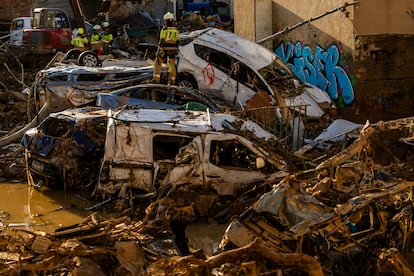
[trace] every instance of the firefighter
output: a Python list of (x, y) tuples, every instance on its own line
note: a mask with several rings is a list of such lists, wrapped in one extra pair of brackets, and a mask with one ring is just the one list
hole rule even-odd
[(91, 48), (96, 52), (98, 56), (101, 55), (102, 48), (101, 31), (101, 26), (99, 25), (95, 25), (93, 28), (94, 31), (91, 37)]
[(87, 38), (83, 28), (79, 28), (77, 29), (77, 33), (76, 35), (72, 37), (71, 44), (72, 45), (77, 48), (85, 48), (85, 44), (88, 44), (88, 38)]
[(174, 16), (171, 12), (167, 12), (164, 16), (164, 25), (160, 33), (160, 39), (156, 57), (154, 63), (154, 72), (153, 81), (159, 84), (160, 80), (160, 75), (162, 64), (166, 55), (168, 58), (169, 84), (175, 84), (176, 75), (175, 60), (176, 56), (178, 53), (179, 36), (179, 32), (176, 27)]
[(108, 22), (103, 22), (102, 26), (103, 28), (103, 33), (101, 37), (102, 39), (104, 52), (105, 54), (109, 54), (113, 38), (113, 36), (111, 32), (110, 31)]

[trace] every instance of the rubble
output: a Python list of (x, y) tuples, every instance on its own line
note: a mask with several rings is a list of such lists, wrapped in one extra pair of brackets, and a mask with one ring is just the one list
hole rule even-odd
[[(412, 275), (414, 271), (412, 266), (413, 169), (414, 162), (413, 145), (414, 117), (362, 125), (335, 119), (321, 134), (305, 139), (307, 144), (291, 155), (288, 148), (268, 137), (273, 136), (252, 124), (246, 131), (238, 119), (228, 114), (210, 114), (206, 111), (171, 111), (168, 118), (163, 117), (166, 113), (160, 110), (129, 110), (125, 108), (112, 113), (110, 129), (100, 132), (100, 146), (105, 140), (108, 151), (98, 156), (104, 160), (97, 188), (103, 195), (88, 211), (100, 210), (108, 206), (119, 208), (117, 213), (92, 213), (82, 223), (51, 232), (31, 231), (2, 225), (0, 239), (0, 274), (31, 274), (160, 275), (180, 274), (203, 275), (255, 275), (266, 274), (289, 275), (307, 274), (314, 275), (356, 275), (379, 274)], [(202, 248), (192, 248), (187, 242), (184, 229), (188, 222), (202, 222), (227, 225), (218, 250), (206, 255)], [(26, 119), (23, 104), (25, 96), (3, 82), (6, 92), (0, 93), (0, 111), (5, 118), (0, 129), (7, 132)], [(22, 148), (9, 143), (0, 153), (2, 166), (0, 173), (2, 179), (19, 179), (26, 174)], [(47, 85), (60, 90), (53, 95), (61, 97), (55, 103), (58, 109), (86, 104), (77, 97), (68, 97), (67, 88), (52, 82), (40, 84), (44, 90)], [(244, 170), (229, 169), (238, 159), (227, 157), (236, 152), (236, 142), (240, 142), (255, 153), (254, 158), (244, 152), (244, 156), (251, 162), (244, 163)], [(245, 102), (248, 108), (263, 100), (263, 94), (258, 93)], [(85, 89), (96, 89), (94, 93), (104, 88), (101, 84), (96, 86), (88, 84)], [(213, 146), (220, 145), (221, 156), (214, 156)], [(139, 122), (134, 112), (148, 115)], [(158, 152), (152, 152), (154, 143), (159, 143)], [(82, 129), (91, 129), (90, 123), (84, 123)], [(281, 118), (292, 119), (287, 111)], [(208, 137), (219, 138), (214, 145)], [(14, 76), (18, 88), (23, 84)], [(141, 143), (136, 143), (134, 136), (139, 136)], [(62, 81), (62, 75), (56, 76), (56, 81)], [(82, 180), (88, 179), (89, 175), (81, 175)], [(230, 137), (231, 143), (221, 143)], [(283, 97), (276, 89), (276, 97)], [(219, 162), (229, 159), (228, 164)], [(108, 111), (101, 111), (103, 117)]]

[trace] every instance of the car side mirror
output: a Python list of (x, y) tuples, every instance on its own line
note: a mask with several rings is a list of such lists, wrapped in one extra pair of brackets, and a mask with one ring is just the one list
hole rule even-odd
[(256, 160), (256, 168), (259, 169), (265, 167), (265, 161), (263, 157), (257, 157)]

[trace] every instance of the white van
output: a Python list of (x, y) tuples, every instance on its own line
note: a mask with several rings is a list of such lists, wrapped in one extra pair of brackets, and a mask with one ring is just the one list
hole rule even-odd
[(179, 85), (190, 86), (202, 89), (214, 89), (222, 91), (230, 104), (233, 104), (236, 109), (243, 108), (260, 91), (264, 91), (269, 97), (268, 105), (285, 105), (289, 106), (300, 105), (307, 105), (306, 112), (307, 118), (321, 118), (324, 114), (328, 113), (328, 109), (336, 109), (335, 105), (327, 93), (312, 85), (303, 83), (300, 79), (296, 77), (277, 55), (258, 44), (237, 35), (233, 33), (214, 28), (207, 28), (202, 30), (193, 31), (188, 35), (181, 35), (177, 68), (177, 80)]
[(10, 45), (21, 46), (22, 44), (23, 31), (26, 29), (31, 29), (32, 27), (32, 17), (19, 17), (12, 20), (10, 28), (10, 36), (9, 43)]
[[(210, 195), (209, 199), (219, 196), (237, 196), (241, 191), (264, 181), (276, 180), (286, 176), (289, 170), (289, 166), (281, 155), (274, 152), (270, 141), (275, 139), (273, 135), (265, 131), (256, 124), (250, 121), (244, 121), (228, 114), (197, 111), (186, 111), (139, 109), (123, 109), (112, 113), (108, 122), (108, 126), (105, 144), (105, 151), (99, 179), (98, 190), (104, 197), (117, 198), (124, 198), (131, 194), (135, 195), (157, 193), (171, 185), (178, 191), (183, 191), (189, 199), (193, 197)], [(251, 134), (250, 140), (242, 135), (247, 132)]]

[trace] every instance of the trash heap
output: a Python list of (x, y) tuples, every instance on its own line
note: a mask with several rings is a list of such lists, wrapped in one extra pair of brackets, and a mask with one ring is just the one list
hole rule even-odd
[[(0, 274), (32, 273), (39, 274), (93, 273), (97, 275), (218, 275), (259, 275), (265, 273), (276, 273), (280, 275), (295, 275), (305, 273), (312, 275), (357, 275), (380, 274), (408, 275), (414, 272), (409, 262), (412, 246), (413, 189), (414, 183), (410, 172), (413, 164), (412, 141), (413, 117), (390, 122), (380, 122), (374, 126), (368, 123), (361, 128), (359, 136), (345, 149), (319, 163), (316, 167), (289, 175), (278, 183), (265, 183), (233, 201), (234, 205), (238, 204), (239, 213), (231, 219), (220, 243), (220, 249), (211, 256), (206, 256), (201, 249), (192, 248), (188, 256), (181, 256), (170, 223), (174, 208), (174, 198), (166, 196), (147, 207), (145, 218), (138, 220), (125, 216), (104, 220), (94, 212), (80, 224), (48, 233), (11, 229), (2, 235), (0, 241)], [(254, 198), (258, 199), (253, 202), (245, 198)]]

